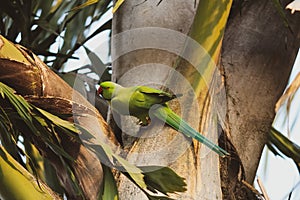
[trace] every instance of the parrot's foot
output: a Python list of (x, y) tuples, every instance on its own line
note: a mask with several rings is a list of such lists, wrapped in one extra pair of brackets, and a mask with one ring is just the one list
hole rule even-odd
[(146, 125), (150, 124), (151, 120), (150, 117), (145, 117), (145, 119), (141, 120), (140, 119), (138, 124), (142, 126), (148, 126)]

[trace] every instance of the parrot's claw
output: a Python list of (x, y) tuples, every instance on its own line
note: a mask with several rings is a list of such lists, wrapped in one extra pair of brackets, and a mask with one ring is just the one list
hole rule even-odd
[(143, 126), (147, 126), (148, 124), (143, 122), (143, 121), (140, 120), (138, 123), (138, 125)]
[(140, 119), (138, 125), (144, 126), (148, 126), (146, 125), (150, 124), (151, 120), (150, 117), (146, 117), (145, 119), (141, 120)]

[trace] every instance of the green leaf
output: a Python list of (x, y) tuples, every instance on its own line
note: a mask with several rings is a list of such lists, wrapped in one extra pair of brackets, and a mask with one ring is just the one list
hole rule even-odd
[(15, 199), (24, 200), (29, 199), (34, 200), (47, 199), (51, 200), (52, 199), (61, 199), (55, 195), (53, 191), (44, 184), (41, 185), (41, 189), (34, 177), (15, 160), (11, 156), (1, 145), (0, 148), (0, 177), (1, 175), (0, 184), (0, 194), (1, 198), (6, 199)]
[(167, 167), (149, 166), (145, 166), (147, 167), (139, 167), (143, 172), (144, 176), (144, 179), (148, 189), (151, 191), (155, 193), (158, 191), (166, 195), (168, 193), (181, 192), (185, 192), (186, 190), (186, 186), (185, 179), (179, 176), (171, 169)]
[[(84, 41), (89, 33), (89, 28), (97, 22), (101, 17), (111, 6), (109, 0), (89, 0), (78, 7), (78, 3), (83, 1), (64, 1), (60, 0), (36, 1), (18, 1), (3, 1), (0, 7), (2, 20), (0, 22), (0, 30), (3, 35), (14, 42), (21, 33), (21, 35), (19, 43), (36, 52), (45, 56), (45, 61), (53, 59), (49, 53), (49, 48), (59, 40), (59, 47), (55, 50), (50, 50), (60, 55), (68, 55), (62, 57), (56, 56), (55, 65), (51, 66), (57, 69), (61, 68), (63, 63), (72, 58), (75, 51), (83, 45), (82, 41)], [(76, 8), (73, 12), (69, 12), (72, 8)], [(15, 53), (18, 57), (23, 55)]]
[[(144, 176), (139, 168), (130, 163), (126, 160), (118, 155), (113, 153), (111, 148), (106, 144), (101, 141), (99, 141), (101, 147), (104, 151), (108, 157), (111, 162), (113, 159), (113, 158), (117, 160), (118, 162), (125, 170), (138, 186), (143, 189), (146, 189), (147, 186), (144, 180)], [(116, 168), (118, 168), (117, 165)]]
[[(186, 77), (188, 81), (192, 84), (196, 94), (201, 94), (208, 85), (213, 80), (216, 69), (216, 65), (220, 56), (222, 41), (227, 21), (230, 11), (232, 3), (232, 0), (226, 0), (222, 1), (216, 0), (200, 0), (198, 6), (191, 29), (188, 36), (195, 40), (201, 46), (190, 53), (189, 45), (191, 45), (187, 41), (186, 47), (181, 55), (185, 54), (189, 55), (191, 60), (195, 60), (194, 66), (191, 68), (186, 70), (185, 74), (190, 74), (195, 73), (195, 75)], [(180, 63), (177, 63), (176, 67), (180, 67)]]
[(87, 0), (86, 2), (82, 4), (71, 9), (71, 11), (76, 11), (84, 8), (91, 5), (99, 2), (100, 1), (102, 0)]
[(51, 8), (50, 13), (52, 13), (56, 11), (60, 6), (63, 2), (63, 0), (57, 0), (53, 6)]
[(3, 42), (3, 47), (1, 44), (0, 53), (0, 58), (8, 59), (12, 60), (26, 64), (26, 65), (31, 64), (18, 48), (12, 43), (6, 39), (6, 38), (1, 35), (0, 36), (0, 40), (2, 44)]
[(75, 133), (79, 133), (78, 129), (75, 126), (75, 125), (54, 115), (46, 111), (34, 106), (36, 110), (37, 110), (45, 117), (49, 120), (56, 125), (67, 129), (68, 130), (69, 130)]
[(283, 154), (292, 159), (299, 165), (300, 163), (300, 146), (299, 146), (291, 141), (281, 133), (273, 127), (272, 127), (270, 131), (269, 138), (269, 142), (282, 152)]
[[(26, 128), (26, 131), (31, 131), (31, 133), (40, 138), (41, 142), (43, 142), (45, 146), (47, 146), (60, 158), (64, 157), (74, 163), (74, 158), (68, 154), (60, 144), (60, 140), (57, 133), (55, 129), (59, 129), (63, 131), (62, 132), (70, 135), (74, 138), (76, 138), (78, 131), (74, 125), (67, 121), (65, 121), (41, 109), (29, 104), (23, 97), (13, 94), (14, 90), (11, 88), (0, 82), (0, 93), (3, 93), (4, 98), (6, 98), (11, 105), (12, 109), (7, 110), (12, 113), (11, 117), (15, 120), (17, 120), (21, 123), (24, 123), (27, 127), (21, 127), (21, 131), (24, 131), (23, 128)], [(35, 172), (34, 166), (30, 162), (33, 172)], [(63, 167), (69, 169), (67, 162)], [(76, 181), (71, 177), (72, 173), (69, 173), (71, 180)], [(30, 161), (32, 159), (26, 155)], [(79, 189), (75, 190), (80, 193)], [(32, 138), (25, 138), (30, 140)], [(76, 184), (74, 181), (74, 187)], [(17, 112), (13, 111), (16, 110)], [(60, 160), (63, 161), (63, 159)]]
[(22, 97), (14, 94), (14, 90), (1, 82), (0, 83), (0, 93), (3, 94), (2, 97), (6, 96), (15, 109), (22, 119), (24, 119), (26, 124), (29, 126), (31, 126), (32, 120), (32, 118), (30, 114), (30, 109), (32, 108), (26, 100)]
[(91, 67), (90, 67), (92, 71), (99, 75), (100, 79), (99, 83), (100, 82), (107, 81), (111, 80), (111, 73), (110, 75), (109, 70), (107, 66), (108, 65), (105, 65), (99, 57), (92, 51), (91, 51), (86, 47), (84, 47), (85, 50), (91, 62)]
[(59, 36), (59, 34), (56, 29), (57, 29), (57, 25), (56, 24), (52, 24), (45, 20), (41, 19), (39, 21), (38, 19), (35, 23), (40, 27), (46, 31), (56, 36)]
[[(120, 169), (120, 168), (128, 174), (129, 178), (135, 182), (141, 189), (145, 189), (148, 187), (147, 186), (144, 180), (144, 175), (142, 174), (142, 170), (130, 163), (126, 160), (120, 156), (114, 153), (109, 145), (100, 140), (97, 140), (98, 144), (96, 145), (87, 145), (87, 147), (91, 149), (93, 152), (97, 154), (100, 159), (103, 158), (99, 150), (97, 152), (97, 147), (100, 147), (103, 151), (107, 157), (109, 161), (116, 169)], [(88, 133), (89, 132), (79, 125), (78, 124), (78, 128), (82, 131), (86, 133)], [(113, 162), (116, 160), (117, 164)]]
[(17, 145), (17, 141), (18, 135), (14, 129), (11, 121), (9, 117), (3, 108), (0, 105), (0, 138), (1, 144), (8, 152), (10, 154), (14, 157), (17, 161), (22, 162), (22, 160), (19, 153), (19, 149)]
[(75, 188), (76, 194), (76, 195), (80, 195), (82, 200), (83, 198), (84, 200), (84, 192), (83, 192), (81, 187), (73, 171), (72, 170), (72, 169), (68, 164), (63, 161), (64, 165), (67, 170), (68, 174), (72, 181), (73, 188)]
[(147, 188), (147, 186), (144, 180), (144, 175), (143, 175), (141, 170), (135, 166), (129, 163), (128, 161), (117, 155), (115, 155), (114, 158), (124, 167), (126, 171), (134, 181), (140, 188), (145, 189)]
[[(118, 155), (113, 153), (110, 147), (106, 144), (98, 140), (100, 146), (103, 150), (108, 158), (112, 163), (113, 166), (126, 176), (138, 186), (149, 198), (154, 199), (164, 199), (168, 200), (172, 198), (160, 196), (153, 196), (148, 193), (147, 189), (155, 193), (160, 192), (167, 195), (167, 193), (182, 192), (186, 191), (184, 179), (176, 174), (173, 170), (167, 167), (154, 166), (150, 166), (138, 167), (133, 165)], [(117, 164), (113, 163), (113, 159), (117, 161)], [(94, 153), (99, 153), (98, 151)], [(116, 164), (122, 165), (120, 166)]]
[[(31, 132), (40, 138), (42, 142), (50, 148), (55, 154), (59, 156), (72, 182), (74, 188), (80, 195), (82, 192), (74, 174), (68, 163), (64, 161), (63, 157), (74, 162), (74, 158), (68, 154), (60, 144), (60, 139), (56, 131), (58, 129), (74, 138), (77, 138), (80, 132), (91, 138), (94, 136), (79, 125), (75, 125), (28, 103), (23, 97), (13, 94), (14, 90), (0, 82), (0, 92), (3, 97), (7, 97), (13, 108), (20, 110), (18, 113), (20, 120), (23, 120)], [(180, 177), (172, 170), (166, 167), (150, 166), (152, 167), (137, 167), (118, 155), (114, 153), (109, 145), (99, 140), (97, 147), (100, 147), (114, 167), (118, 169), (124, 169), (120, 172), (123, 173), (139, 187), (147, 195), (149, 199), (172, 199), (164, 196), (153, 196), (146, 190), (148, 189), (153, 192), (160, 192), (164, 194), (176, 192), (182, 192), (186, 190), (184, 187), (186, 186), (184, 179)], [(104, 188), (103, 198), (110, 199), (118, 199), (118, 198), (111, 172), (107, 172), (105, 178), (107, 182)], [(100, 152), (94, 148), (95, 153), (99, 154)], [(26, 116), (23, 112), (27, 111)], [(29, 119), (30, 116), (31, 122)]]
[[(167, 193), (171, 193), (182, 192), (186, 191), (186, 184), (183, 178), (179, 176), (171, 169), (167, 167), (153, 166), (145, 166), (141, 167), (137, 167), (141, 170), (144, 177), (144, 181), (147, 186), (146, 189), (139, 186), (126, 171), (121, 170), (121, 174), (122, 173), (135, 183), (149, 199), (158, 200), (164, 199), (165, 200), (173, 200), (172, 198), (168, 197)], [(150, 194), (149, 191), (153, 193), (157, 193), (159, 192), (164, 194), (167, 196), (156, 195)]]
[(106, 30), (110, 30), (111, 28), (112, 23), (112, 19), (109, 20), (102, 25), (90, 35), (86, 38), (85, 42), (89, 40), (98, 34)]
[[(171, 169), (167, 167), (154, 166), (150, 166), (138, 167), (130, 163), (126, 160), (120, 156), (114, 153), (110, 147), (105, 143), (98, 139), (98, 145), (86, 145), (101, 158), (103, 159), (99, 150), (97, 152), (97, 147), (100, 147), (103, 151), (112, 165), (114, 167), (130, 179), (134, 183), (147, 195), (149, 199), (157, 200), (162, 199), (168, 200), (172, 200), (171, 198), (164, 196), (154, 196), (149, 193), (147, 189), (155, 193), (160, 192), (167, 195), (167, 193), (182, 192), (186, 191), (186, 184), (183, 178), (179, 176)], [(84, 128), (79, 126), (80, 131), (88, 132)], [(114, 161), (115, 160), (118, 162), (114, 163)]]
[(117, 200), (119, 199), (118, 192), (116, 184), (116, 182), (110, 169), (106, 166), (102, 165), (104, 177), (104, 183), (103, 181), (104, 186), (103, 187), (103, 191), (102, 200)]

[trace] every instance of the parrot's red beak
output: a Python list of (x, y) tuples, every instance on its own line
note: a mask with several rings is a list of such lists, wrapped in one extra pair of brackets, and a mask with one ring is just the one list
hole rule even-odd
[(100, 94), (102, 95), (103, 90), (101, 86), (100, 86), (97, 91), (97, 95), (101, 95)]

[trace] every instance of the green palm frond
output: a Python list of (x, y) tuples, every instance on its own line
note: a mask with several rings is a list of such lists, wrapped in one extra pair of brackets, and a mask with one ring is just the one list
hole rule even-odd
[[(34, 1), (30, 0), (26, 1), (17, 0), (15, 1), (3, 1), (1, 5), (0, 12), (1, 19), (0, 22), (0, 34), (1, 34), (11, 41), (16, 41), (36, 53), (36, 54), (44, 56), (44, 61), (47, 62), (52, 61), (52, 67), (57, 70), (61, 68), (63, 63), (64, 63), (70, 58), (74, 58), (73, 56), (74, 52), (90, 39), (104, 30), (110, 29), (110, 25), (111, 21), (106, 24), (100, 25), (98, 29), (92, 32), (91, 27), (95, 25), (98, 21), (111, 7), (111, 0), (104, 0), (98, 1), (91, 5), (81, 7), (80, 9), (72, 10), (72, 8), (77, 7), (86, 1), (82, 0), (72, 1), (57, 1), (53, 0), (45, 1), (40, 0)], [(60, 41), (59, 46), (55, 48), (50, 46), (58, 42), (56, 41)]]
[(115, 4), (115, 5), (112, 12), (115, 13), (118, 9), (124, 2), (126, 0), (118, 0)]
[[(295, 163), (298, 168), (298, 169), (300, 173), (300, 146), (290, 140), (277, 130), (273, 127), (272, 127), (269, 134), (269, 139), (268, 146), (275, 147), (286, 156), (292, 159)], [(277, 150), (275, 150), (275, 155), (278, 154), (279, 154)], [(271, 149), (274, 154), (274, 149), (273, 151), (271, 147)]]
[(76, 11), (84, 8), (91, 5), (99, 2), (101, 0), (88, 0), (82, 4), (71, 9), (71, 11)]
[[(293, 142), (273, 127), (272, 127), (269, 134), (269, 140), (267, 144), (270, 150), (276, 155), (280, 155), (279, 151), (286, 156), (292, 159), (295, 163), (300, 173), (300, 146)], [(295, 77), (294, 79), (277, 102), (276, 104), (275, 111), (277, 112), (282, 108), (284, 112), (280, 113), (288, 127), (288, 133), (290, 133), (290, 122), (292, 122), (292, 132), (294, 126), (297, 122), (298, 114), (292, 119), (290, 119), (290, 113), (292, 109), (292, 103), (296, 101), (297, 101), (296, 95), (300, 86), (300, 73), (298, 73)]]
[[(78, 124), (73, 124), (58, 117), (27, 102), (22, 96), (14, 94), (14, 90), (6, 85), (0, 82), (0, 94), (2, 98), (0, 102), (0, 107), (5, 113), (4, 117), (7, 116), (6, 123), (11, 122), (11, 125), (15, 131), (19, 132), (24, 138), (24, 140), (34, 142), (33, 137), (39, 138), (39, 142), (49, 147), (53, 153), (59, 157), (63, 164), (73, 185), (74, 189), (79, 195), (83, 195), (80, 187), (73, 172), (70, 162), (75, 162), (74, 158), (65, 151), (64, 147), (60, 142), (59, 132), (69, 136), (78, 142), (82, 142), (78, 135), (83, 132), (90, 138), (94, 136)], [(167, 193), (181, 192), (185, 191), (185, 187), (186, 185), (183, 178), (179, 177), (174, 171), (169, 168), (156, 166), (148, 167), (137, 167), (131, 164), (119, 155), (115, 154), (107, 144), (98, 140), (96, 145), (84, 144), (98, 155), (101, 161), (105, 163), (110, 163), (110, 167), (117, 169), (122, 169), (120, 173), (123, 173), (139, 187), (141, 188), (150, 199), (170, 199), (167, 195)], [(104, 189), (104, 196), (108, 196), (107, 191), (115, 190), (112, 184), (111, 176), (109, 171), (104, 180), (109, 182)], [(166, 195), (158, 197), (152, 195), (146, 190), (148, 189), (153, 192), (159, 192)], [(37, 169), (36, 164), (29, 165), (36, 175), (37, 173)], [(7, 137), (11, 134), (7, 129), (5, 134), (1, 133), (1, 140), (4, 136)], [(15, 140), (11, 140), (11, 145), (16, 146)], [(20, 128), (17, 124), (20, 124), (26, 131)], [(29, 160), (33, 159), (29, 154), (27, 156)], [(100, 153), (105, 152), (105, 157)], [(116, 192), (114, 198), (118, 198)], [(27, 131), (31, 132), (29, 135)], [(174, 181), (169, 182), (170, 179)]]
[[(0, 102), (1, 109), (5, 111), (6, 116), (8, 116), (8, 120), (5, 121), (11, 123), (11, 125), (13, 132), (18, 132), (20, 136), (22, 136), (26, 142), (30, 141), (32, 143), (36, 142), (32, 138), (39, 138), (43, 144), (49, 147), (50, 150), (62, 160), (66, 159), (71, 162), (74, 162), (74, 158), (66, 152), (61, 144), (56, 131), (59, 129), (64, 130), (67, 134), (74, 130), (76, 130), (66, 124), (62, 120), (51, 114), (38, 108), (33, 105), (29, 104), (23, 97), (14, 94), (14, 90), (6, 85), (0, 82), (0, 93), (2, 98)], [(29, 165), (34, 174), (37, 174), (37, 170), (36, 161), (35, 157), (30, 156), (26, 153), (22, 153), (25, 154)], [(18, 148), (15, 140), (11, 140), (10, 146), (15, 146), (18, 150), (18, 152), (13, 152), (16, 154), (20, 154), (23, 150)], [(67, 162), (65, 166), (67, 172), (70, 168)], [(76, 138), (74, 133), (72, 132), (73, 138)], [(1, 132), (1, 139), (5, 137), (3, 135)], [(5, 131), (10, 133), (10, 130)], [(56, 124), (52, 122), (55, 120)], [(70, 171), (70, 178), (72, 173)], [(80, 193), (82, 192), (78, 191)]]
[(0, 166), (1, 172), (0, 187), (5, 189), (0, 189), (0, 194), (1, 198), (8, 199), (16, 199), (23, 200), (30, 199), (35, 200), (46, 199), (50, 200), (57, 199), (62, 199), (57, 195), (48, 187), (44, 184), (40, 183), (24, 168), (7, 152), (3, 146), (0, 146)]
[(102, 200), (117, 200), (119, 199), (118, 194), (117, 185), (116, 187), (116, 182), (111, 171), (107, 166), (103, 166), (104, 176), (104, 181), (102, 193)]

